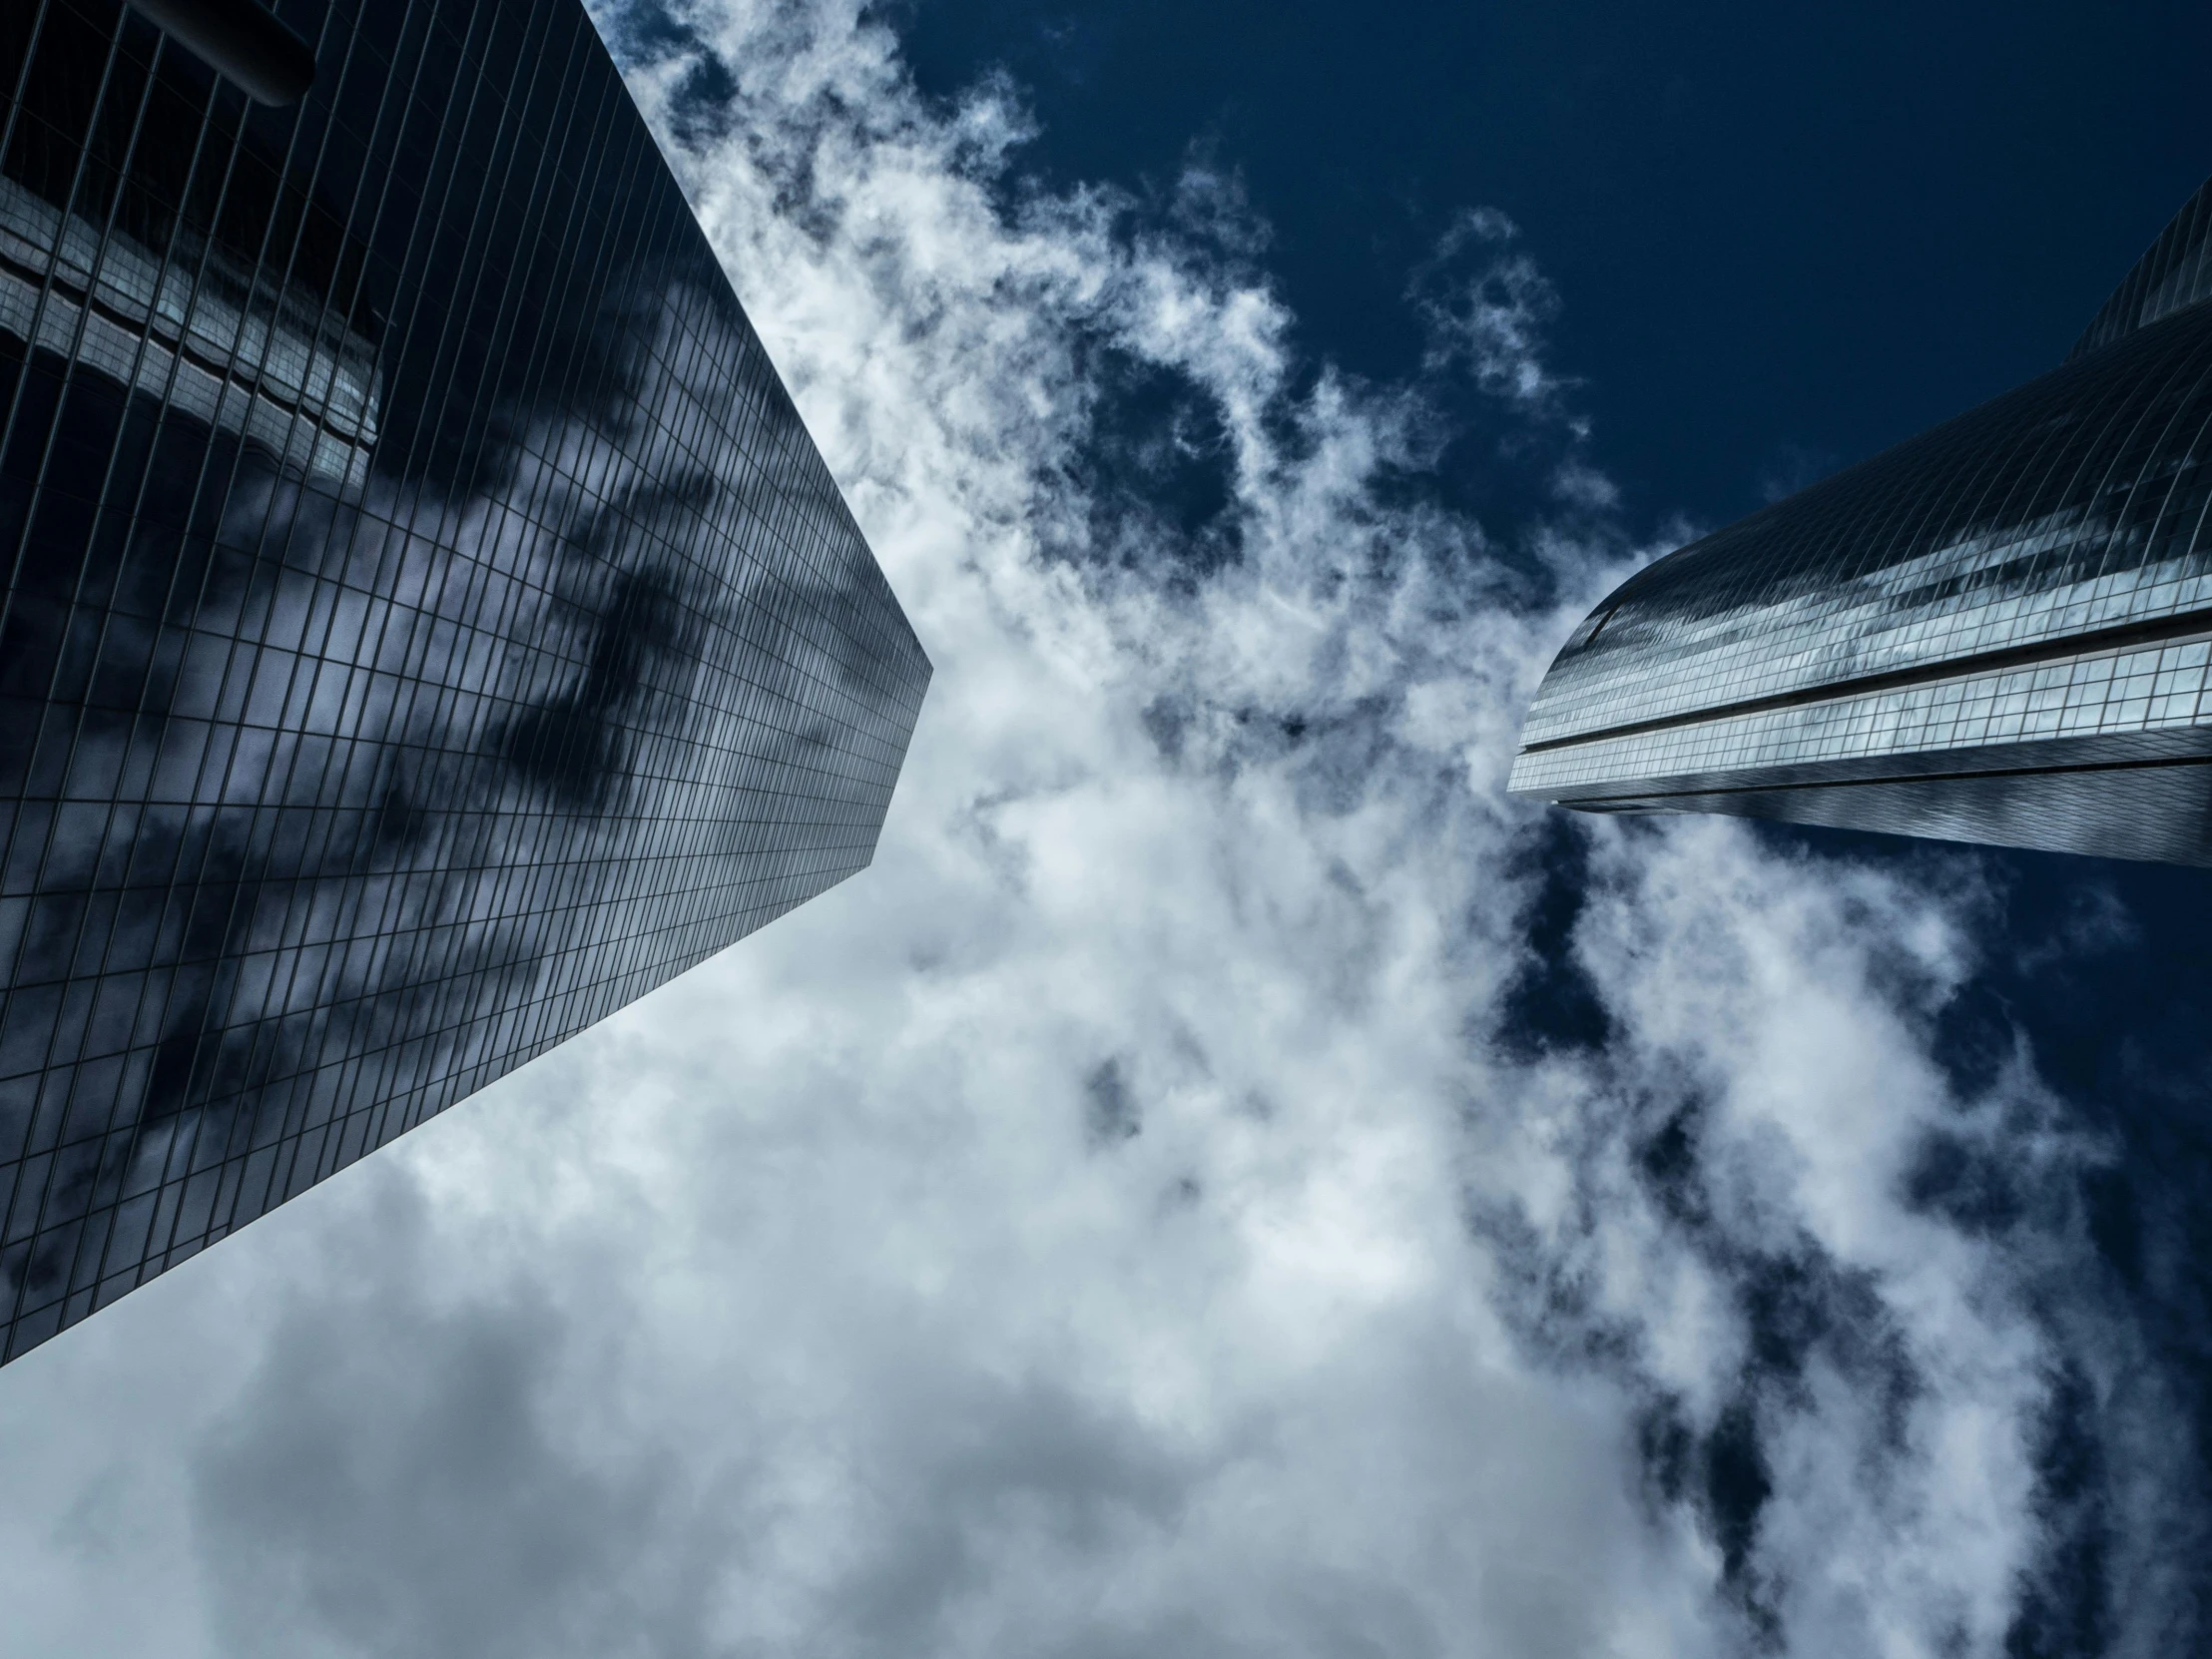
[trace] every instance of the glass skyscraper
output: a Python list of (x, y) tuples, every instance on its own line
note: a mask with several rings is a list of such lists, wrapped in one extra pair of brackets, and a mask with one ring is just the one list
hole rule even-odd
[(279, 0), (276, 14), (232, 0), (10, 0), (0, 18), (0, 546), (8, 569), (0, 665), (0, 1358), (12, 1358), (869, 862), (931, 670), (578, 0)]
[(2131, 858), (2212, 862), (2212, 182), (2167, 226), (2055, 371), (1653, 563), (1621, 586), (1575, 629), (1545, 677), (1528, 717), (1509, 786), (1515, 794), (1600, 812), (1711, 812)]

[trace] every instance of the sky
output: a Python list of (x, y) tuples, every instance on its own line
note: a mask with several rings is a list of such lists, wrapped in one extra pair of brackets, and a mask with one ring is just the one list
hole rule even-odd
[(873, 867), (0, 1373), (0, 1595), (23, 1653), (453, 1655), (2144, 1655), (2199, 1651), (2212, 1615), (2212, 1151), (2205, 874), (1703, 820), (1583, 823), (1502, 796), (1519, 716), (1553, 649), (1597, 597), (1650, 556), (2048, 366), (2211, 162), (2200, 83), (2212, 22), (2186, 6), (1865, 7), (1791, 22), (1746, 4), (1662, 23), (1643, 8), (1210, 7), (609, 1), (594, 12), (937, 669)]

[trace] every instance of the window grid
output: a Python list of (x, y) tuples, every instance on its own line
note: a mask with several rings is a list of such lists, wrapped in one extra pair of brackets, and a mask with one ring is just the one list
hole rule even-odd
[[(285, 5), (321, 70), (298, 110), (256, 111), (138, 18), (47, 0), (5, 24), (7, 249), (45, 226), (45, 270), (0, 269), (0, 543), (11, 559), (0, 653), (0, 1358), (21, 1352), (867, 863), (930, 670), (581, 8), (569, 0)], [(64, 291), (64, 250), (99, 294), (112, 269), (156, 296), (129, 327)], [(353, 438), (248, 364), (287, 364), (285, 385), (357, 386)], [(99, 97), (43, 95), (34, 52), (99, 67)], [(123, 163), (89, 187), (95, 151)], [(207, 358), (229, 389), (202, 396)]]

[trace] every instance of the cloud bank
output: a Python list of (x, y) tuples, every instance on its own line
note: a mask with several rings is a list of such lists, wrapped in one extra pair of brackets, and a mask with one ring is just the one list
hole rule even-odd
[(1558, 638), (1636, 560), (1540, 334), (1554, 295), (1502, 217), (1474, 212), (1407, 293), (1434, 333), (1425, 376), (1462, 376), (1535, 433), (1555, 513), (1505, 535), (1456, 516), (1422, 485), (1447, 435), (1431, 380), (1378, 387), (1303, 358), (1232, 181), (1198, 168), (1167, 209), (1023, 184), (1019, 96), (995, 84), (944, 107), (915, 92), (888, 31), (843, 4), (730, 4), (600, 14), (715, 243), (938, 669), (873, 868), (0, 1376), (0, 1583), (28, 1651), (412, 1655), (1972, 1654), (2185, 1651), (2201, 1507), (2185, 1425), (2088, 1243), (2077, 1182), (2109, 1155), (2047, 1096), (2023, 1048), (1961, 1083), (1936, 1039), (1998, 903), (1972, 854), (1907, 849), (1879, 865), (1798, 853), (1733, 824), (1573, 825), (1503, 799), (1518, 713)]

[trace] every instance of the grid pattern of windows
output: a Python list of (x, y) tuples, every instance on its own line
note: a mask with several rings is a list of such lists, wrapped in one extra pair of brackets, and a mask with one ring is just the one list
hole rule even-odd
[(25, 0), (0, 25), (0, 551), (9, 569), (0, 658), (0, 1359), (13, 1357), (867, 863), (931, 671), (577, 0), (279, 0), (278, 16), (314, 48), (313, 90), (293, 108), (262, 107), (119, 3)]
[[(2212, 320), (2211, 184), (2181, 211), (2058, 370), (1656, 562), (1620, 587), (1569, 637), (1530, 710), (1510, 787), (1517, 793), (1615, 811), (1669, 802), (1789, 819), (1794, 791), (1820, 789), (1822, 822), (1838, 822), (1852, 791), (1887, 777), (2076, 770), (2099, 764), (2083, 740), (2125, 744), (2212, 727), (2207, 641), (2212, 632)], [(2005, 839), (2072, 850), (2113, 851), (2142, 840), (2078, 805), (2040, 831), (2007, 790)], [(2212, 857), (2212, 839), (2195, 828), (2158, 856)], [(1899, 828), (1896, 796), (1882, 828)]]
[(1596, 739), (1529, 755), (1513, 779), (1516, 790), (1562, 795), (1627, 779), (1654, 781), (1875, 758), (1945, 753), (2073, 738), (2169, 732), (2212, 726), (2212, 642), (2202, 637), (2186, 642), (2080, 655), (2046, 663)]

